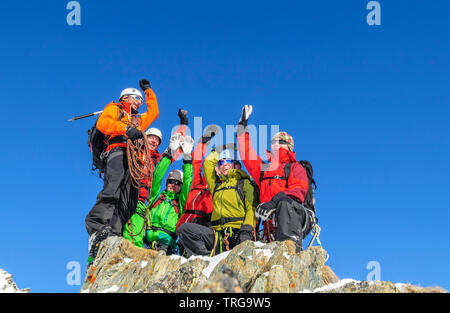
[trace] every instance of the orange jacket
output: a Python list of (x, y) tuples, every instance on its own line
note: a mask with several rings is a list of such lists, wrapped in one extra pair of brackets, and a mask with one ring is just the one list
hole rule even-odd
[[(117, 136), (125, 136), (127, 126), (131, 121), (130, 105), (127, 103), (118, 103), (112, 102), (106, 106), (99, 118), (97, 122), (97, 127), (100, 131), (111, 139)], [(141, 130), (145, 131), (159, 115), (159, 110), (156, 96), (151, 88), (145, 91), (145, 96), (147, 108), (147, 112), (143, 113), (138, 118), (140, 131)], [(126, 143), (119, 142), (111, 144), (107, 147), (107, 151), (108, 151), (116, 147), (126, 147)], [(120, 112), (121, 108), (123, 112), (123, 117), (119, 120)]]

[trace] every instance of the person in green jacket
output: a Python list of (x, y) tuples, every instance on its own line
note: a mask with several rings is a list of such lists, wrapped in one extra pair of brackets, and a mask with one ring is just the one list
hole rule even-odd
[[(176, 248), (176, 227), (178, 220), (183, 212), (183, 209), (186, 202), (193, 178), (192, 155), (192, 151), (194, 144), (194, 140), (190, 137), (175, 133), (170, 140), (169, 147), (164, 153), (154, 172), (149, 204), (149, 210), (147, 214), (147, 230), (143, 241), (150, 247), (158, 250), (160, 254), (172, 254)], [(162, 180), (169, 166), (172, 162), (172, 156), (181, 147), (183, 154), (183, 173), (179, 170), (174, 170), (170, 172), (166, 180), (166, 189), (162, 192), (160, 192)]]
[[(238, 168), (237, 162), (228, 149), (216, 149), (220, 151), (213, 151), (204, 161), (203, 168), (208, 187), (211, 192), (213, 199), (213, 210), (211, 218), (211, 222), (212, 228), (206, 227), (202, 225), (191, 223), (182, 224), (178, 229), (178, 233), (180, 241), (188, 255), (214, 255), (231, 249), (238, 244), (246, 240), (254, 240), (254, 230), (256, 222), (254, 212), (259, 200), (258, 190), (251, 181), (250, 175)], [(235, 152), (237, 145), (232, 145)], [(221, 148), (226, 148), (231, 145), (226, 145)]]

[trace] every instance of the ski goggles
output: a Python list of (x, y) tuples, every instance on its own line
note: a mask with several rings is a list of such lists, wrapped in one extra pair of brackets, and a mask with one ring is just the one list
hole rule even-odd
[(141, 101), (142, 103), (143, 99), (140, 95), (139, 95), (130, 94), (129, 96), (133, 98), (138, 101)]
[(218, 164), (219, 167), (225, 164), (233, 164), (234, 162), (234, 160), (230, 159), (223, 159), (219, 160), (217, 164)]
[(167, 182), (167, 184), (173, 184), (178, 186), (182, 185), (182, 182), (175, 179), (168, 179)]
[(289, 145), (290, 143), (284, 140), (280, 139), (280, 140), (275, 139), (271, 141), (272, 146), (273, 145), (278, 143), (280, 145)]

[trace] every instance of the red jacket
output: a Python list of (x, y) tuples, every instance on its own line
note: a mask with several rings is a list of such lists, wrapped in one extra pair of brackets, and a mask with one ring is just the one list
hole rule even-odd
[[(144, 180), (140, 182), (146, 187), (141, 187), (139, 191), (139, 200), (145, 203), (147, 199), (149, 190), (151, 189), (151, 184), (148, 180)], [(152, 150), (150, 151), (151, 155), (151, 159), (153, 164), (154, 169), (156, 166), (160, 160), (162, 156), (160, 154), (157, 150)]]
[[(308, 189), (308, 180), (306, 171), (296, 160), (294, 152), (282, 148), (274, 155), (267, 151), (269, 162), (266, 170), (262, 170), (263, 162), (252, 147), (248, 133), (243, 133), (238, 136), (239, 151), (244, 164), (249, 173), (257, 183), (260, 189), (260, 202), (267, 202), (280, 192), (284, 192), (286, 195), (303, 203)], [(286, 187), (286, 180), (281, 178), (285, 176), (284, 168), (288, 163), (292, 163), (291, 170), (287, 183), (288, 187)], [(279, 177), (275, 178), (269, 179), (269, 177)]]
[(211, 214), (213, 210), (212, 197), (205, 179), (204, 175), (201, 174), (202, 160), (206, 152), (206, 144), (199, 143), (193, 152), (193, 179), (188, 197), (184, 207), (184, 211), (177, 224), (177, 228), (185, 223), (192, 222), (204, 224), (204, 223), (209, 222)]
[[(146, 180), (141, 182), (145, 187), (141, 187), (139, 191), (139, 200), (145, 203), (148, 196), (148, 192), (151, 188), (151, 183)], [(151, 153), (151, 157), (154, 169), (155, 169), (160, 160), (161, 160), (162, 156), (157, 150), (151, 150), (150, 153)], [(187, 127), (186, 125), (180, 125), (174, 133), (181, 133), (184, 137)], [(180, 147), (174, 154), (172, 158), (172, 164), (182, 153), (182, 151)]]

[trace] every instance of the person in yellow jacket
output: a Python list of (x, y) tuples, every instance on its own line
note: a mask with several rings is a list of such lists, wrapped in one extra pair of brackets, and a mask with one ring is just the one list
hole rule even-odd
[(143, 138), (143, 133), (159, 115), (157, 100), (148, 80), (143, 79), (138, 83), (145, 94), (147, 111), (139, 115), (138, 110), (143, 103), (143, 94), (135, 88), (126, 88), (120, 94), (118, 103), (112, 102), (106, 106), (96, 123), (96, 128), (105, 135), (108, 141), (106, 150), (102, 158), (107, 161), (104, 172), (104, 185), (97, 197), (96, 203), (87, 215), (85, 221), (86, 229), (89, 235), (89, 249), (88, 266), (92, 263), (96, 256), (101, 241), (112, 235), (121, 236), (123, 226), (136, 210), (138, 198), (138, 190), (133, 186), (129, 170), (126, 148), (128, 139), (135, 140)]
[[(250, 176), (242, 170), (238, 169), (232, 152), (228, 149), (229, 145), (225, 145), (212, 152), (204, 161), (203, 168), (208, 187), (212, 195), (213, 207), (214, 208), (211, 216), (211, 228), (199, 224), (191, 223), (187, 223), (180, 226), (178, 230), (179, 240), (187, 256), (196, 255), (214, 255), (231, 249), (238, 244), (246, 240), (254, 240), (255, 236), (254, 230), (256, 221), (254, 213), (259, 201), (259, 197), (258, 190), (251, 181)], [(234, 145), (232, 151), (236, 149), (236, 145)]]

